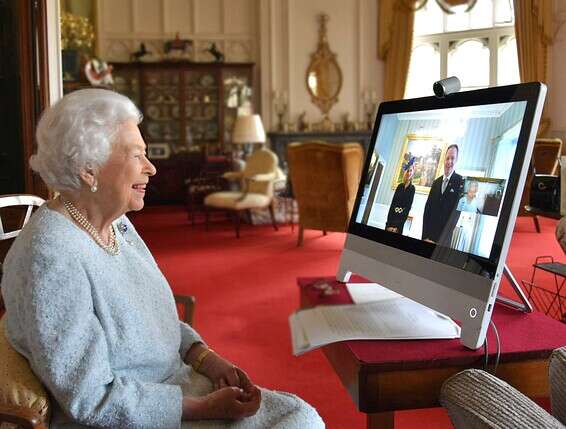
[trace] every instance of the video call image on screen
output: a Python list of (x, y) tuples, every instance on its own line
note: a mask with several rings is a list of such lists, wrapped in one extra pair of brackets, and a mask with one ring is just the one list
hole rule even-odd
[(413, 112), (387, 114), (382, 117), (363, 192), (363, 196), (356, 217), (356, 222), (421, 240), (432, 242), (467, 253), (489, 258), (513, 161), (527, 102), (516, 102)]

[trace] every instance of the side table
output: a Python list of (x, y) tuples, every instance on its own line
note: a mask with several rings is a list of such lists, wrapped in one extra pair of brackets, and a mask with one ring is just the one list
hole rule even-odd
[[(468, 350), (457, 340), (417, 340), (395, 341), (376, 340), (372, 341), (346, 341), (323, 346), (323, 352), (349, 393), (358, 410), (367, 414), (367, 428), (394, 428), (394, 411), (422, 408), (438, 407), (440, 388), (445, 380), (460, 371), (469, 368), (481, 368), (483, 363), (483, 350)], [(500, 358), (497, 376), (528, 396), (534, 398), (548, 397), (549, 392), (548, 375), (548, 360), (552, 351), (566, 344), (566, 325), (537, 312), (527, 314), (498, 304), (494, 310), (493, 319), (498, 328), (501, 340)], [(323, 305), (351, 304), (352, 301), (344, 284), (337, 282), (333, 277), (297, 278), (301, 300), (301, 308)], [(331, 284), (338, 293), (325, 295), (312, 285), (321, 280)], [(488, 335), (489, 355), (490, 361), (494, 361), (496, 348), (495, 339)], [(353, 276), (352, 282), (365, 282), (362, 278)]]

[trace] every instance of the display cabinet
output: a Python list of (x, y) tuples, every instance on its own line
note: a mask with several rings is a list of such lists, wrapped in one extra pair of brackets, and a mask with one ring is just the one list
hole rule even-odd
[(148, 155), (159, 170), (146, 197), (146, 203), (176, 203), (184, 201), (186, 179), (199, 174), (199, 167), (192, 161), (187, 166), (187, 160), (204, 159), (209, 155), (229, 152), (231, 131), (238, 113), (252, 113), (254, 103), (253, 78), (253, 63), (201, 63), (179, 62), (153, 62), (149, 63), (113, 63), (114, 88), (134, 101), (144, 115), (141, 130), (148, 147)]
[(171, 155), (186, 151), (204, 147), (208, 153), (224, 152), (228, 147), (231, 131), (238, 111), (253, 113), (253, 63), (201, 63), (179, 62), (153, 62), (151, 63), (114, 63), (114, 72), (115, 90), (128, 96), (136, 103), (144, 115), (142, 129), (148, 143), (167, 144)]

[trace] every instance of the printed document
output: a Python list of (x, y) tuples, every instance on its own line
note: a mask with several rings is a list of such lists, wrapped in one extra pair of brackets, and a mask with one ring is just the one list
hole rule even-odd
[(460, 327), (451, 319), (405, 297), (401, 297), (353, 305), (320, 306), (310, 309), (299, 310), (289, 317), (293, 347), (293, 352), (296, 356), (324, 345), (345, 340), (393, 339), (451, 339), (460, 337)]
[(354, 303), (358, 304), (402, 297), (403, 296), (376, 283), (346, 283), (346, 287)]

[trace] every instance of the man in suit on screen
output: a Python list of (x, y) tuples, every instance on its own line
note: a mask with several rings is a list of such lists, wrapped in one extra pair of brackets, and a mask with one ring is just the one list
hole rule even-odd
[(444, 162), (444, 174), (436, 179), (433, 183), (425, 205), (423, 220), (422, 240), (432, 242), (446, 246), (450, 246), (451, 237), (458, 220), (459, 214), (456, 210), (459, 199), (462, 193), (463, 183), (463, 178), (454, 171), (458, 159), (459, 149), (456, 144), (451, 144), (446, 150)]

